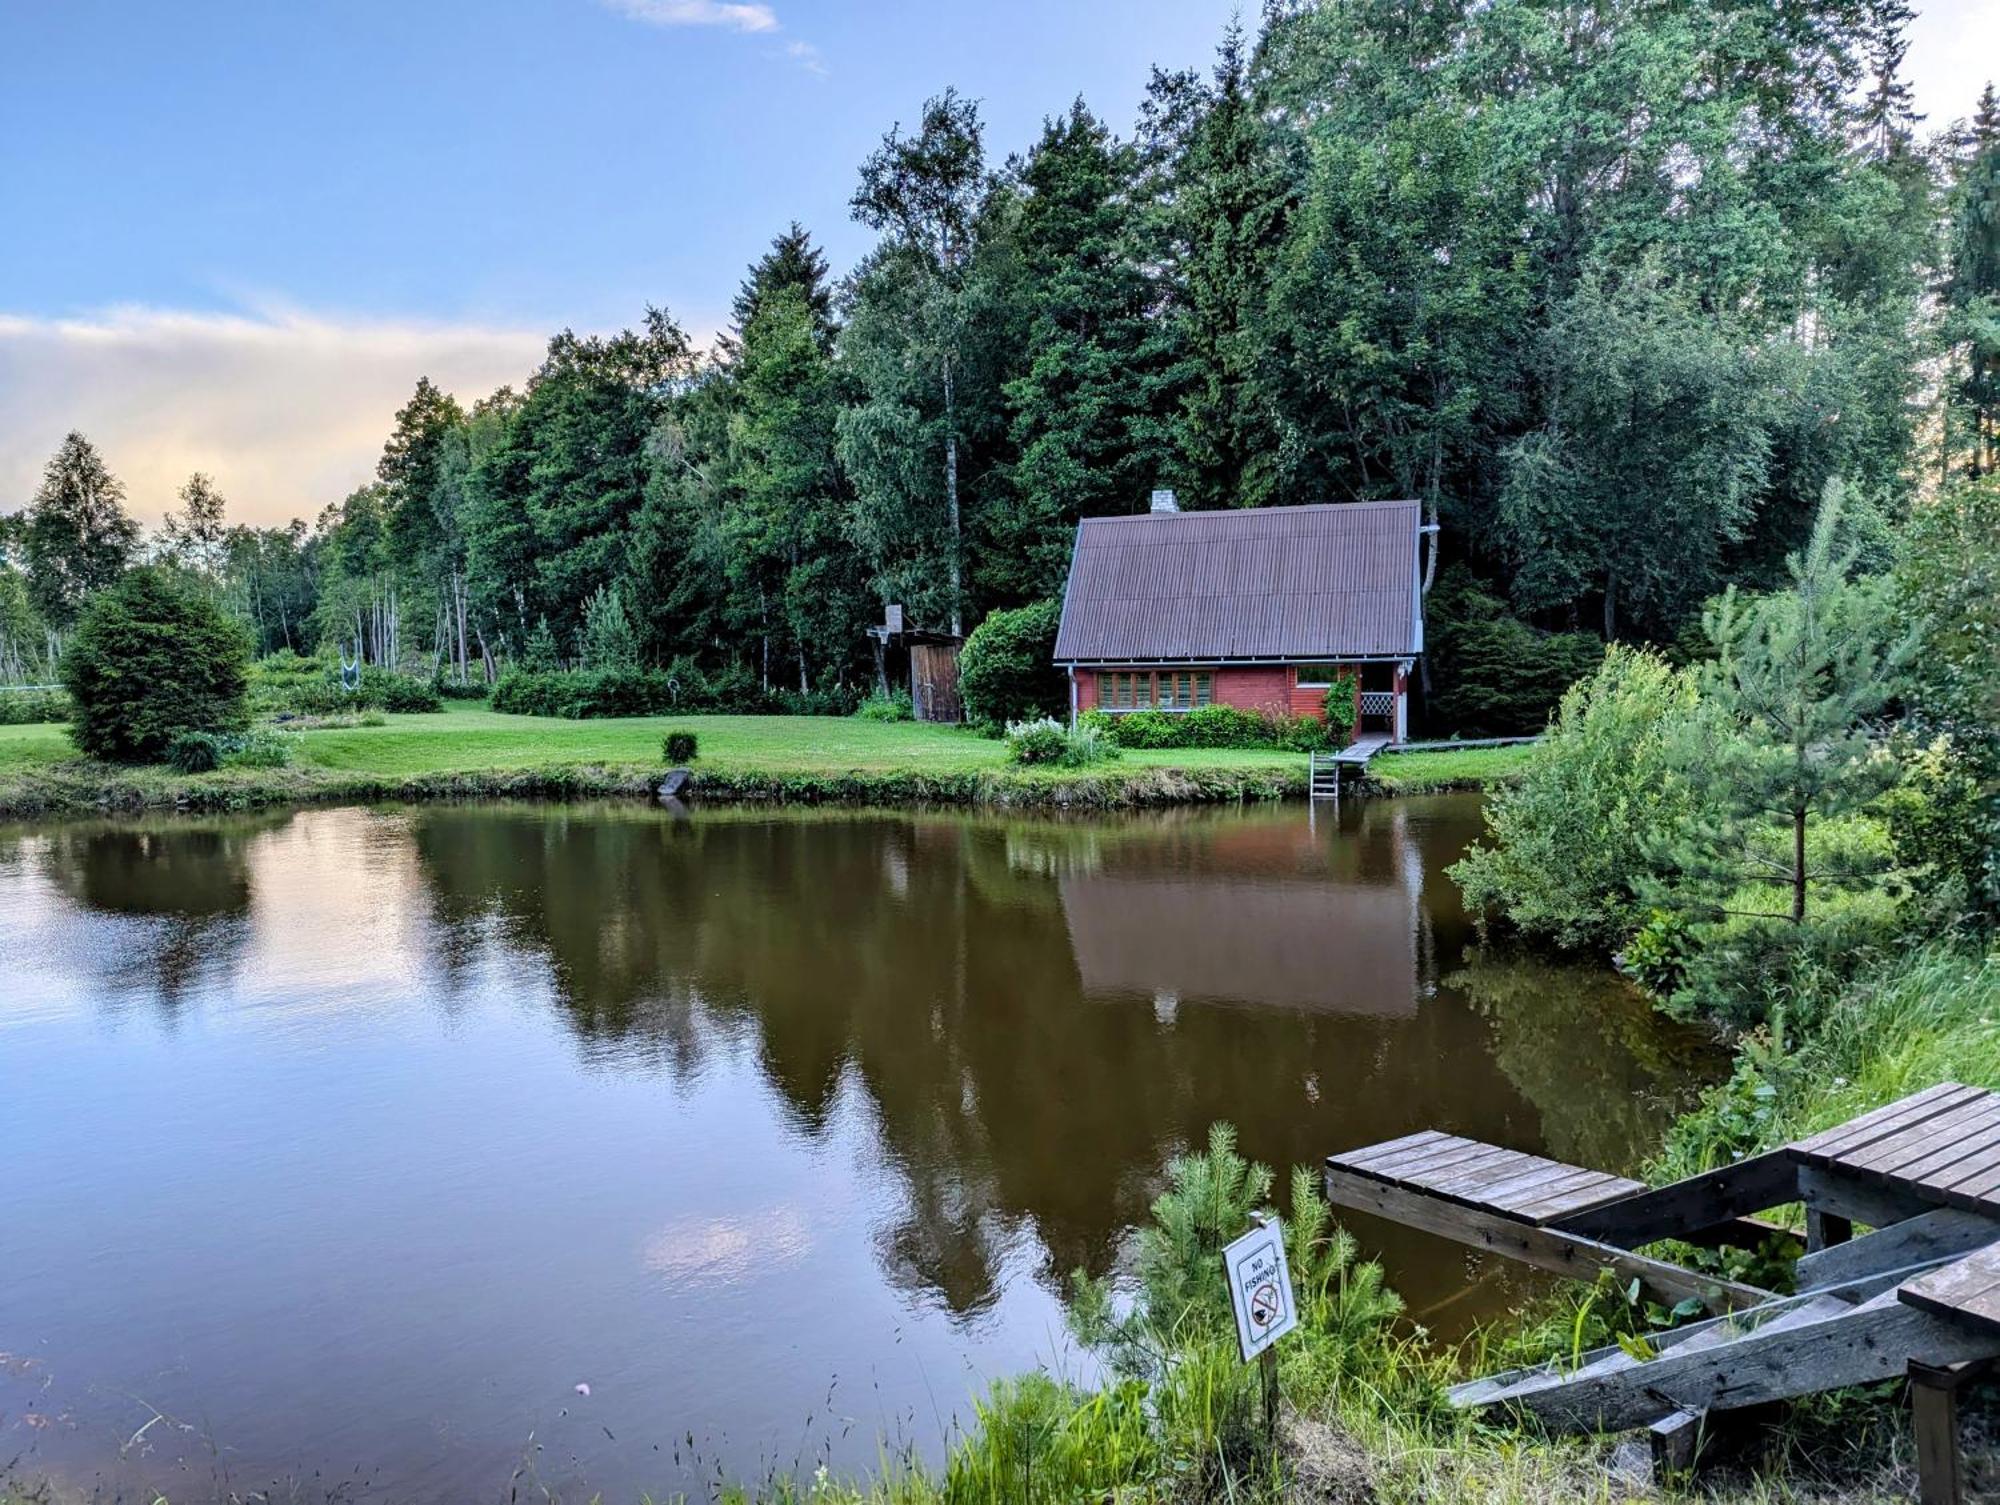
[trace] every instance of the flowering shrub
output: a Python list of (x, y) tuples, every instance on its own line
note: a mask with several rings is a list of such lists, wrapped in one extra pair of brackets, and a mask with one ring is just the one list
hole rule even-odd
[(1009, 760), (1018, 764), (1063, 767), (1081, 767), (1112, 760), (1119, 756), (1118, 746), (1096, 725), (1080, 724), (1073, 732), (1051, 717), (1009, 723), (1004, 734)]

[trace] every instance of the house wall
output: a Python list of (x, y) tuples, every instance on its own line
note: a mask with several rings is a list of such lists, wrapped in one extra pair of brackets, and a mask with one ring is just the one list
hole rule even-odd
[[(1292, 665), (1241, 665), (1214, 667), (1213, 701), (1247, 711), (1270, 715), (1324, 715), (1326, 691), (1322, 688), (1300, 688), (1296, 667)], [(1099, 707), (1098, 670), (1078, 668), (1075, 672), (1077, 713)]]

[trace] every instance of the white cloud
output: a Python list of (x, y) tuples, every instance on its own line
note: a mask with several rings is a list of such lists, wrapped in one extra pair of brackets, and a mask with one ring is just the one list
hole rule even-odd
[(610, 8), (632, 19), (663, 27), (698, 26), (716, 26), (746, 33), (771, 33), (781, 28), (773, 7), (762, 3), (730, 3), (726, 0), (603, 0)]
[(298, 515), (307, 519), (369, 478), (395, 413), (423, 374), (468, 403), (504, 384), (520, 385), (538, 364), (547, 343), (544, 332), (493, 326), (332, 317), (285, 309), (234, 315), (119, 307), (73, 320), (0, 315), (0, 511), (26, 504), (47, 460), (70, 428), (88, 434), (126, 485), (131, 509), (150, 526), (174, 503), (174, 492), (196, 468), (213, 474), (237, 521), (272, 525)]

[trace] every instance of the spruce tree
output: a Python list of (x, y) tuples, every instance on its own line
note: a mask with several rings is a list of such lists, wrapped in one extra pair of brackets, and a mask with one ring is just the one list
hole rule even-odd
[(61, 632), (75, 620), (89, 597), (117, 580), (129, 564), (139, 541), (140, 528), (124, 509), (125, 491), (90, 441), (79, 432), (71, 431), (45, 467), (43, 479), (27, 511), (24, 546), (28, 570), (30, 598), (46, 624)]
[(782, 660), (801, 693), (812, 688), (815, 677), (839, 679), (854, 660), (868, 611), (859, 563), (845, 530), (848, 491), (835, 453), (841, 392), (833, 362), (820, 340), (810, 290), (791, 284), (760, 294), (735, 367), (737, 407), (730, 434), (731, 483), (724, 503), (723, 530), (728, 549), (728, 572), (740, 620), (757, 642), (760, 676), (768, 687)]
[(1143, 361), (1147, 336), (1147, 286), (1135, 254), (1130, 223), (1134, 157), (1078, 100), (1067, 115), (1049, 122), (1019, 175), (1025, 194), (1016, 229), (1030, 316), (1025, 372), (1007, 385), (1011, 437), (1020, 454), (1012, 470), (1013, 496), (991, 531), (994, 546), (985, 578), (993, 594), (1014, 601), (1060, 594), (1078, 518), (1134, 509), (1156, 478), (1157, 458), (1145, 432)]
[(823, 251), (813, 243), (809, 232), (796, 220), (771, 241), (771, 246), (751, 267), (732, 302), (731, 328), (720, 337), (719, 344), (732, 359), (740, 350), (743, 336), (765, 302), (785, 289), (795, 290), (805, 299), (814, 335), (821, 347), (829, 349), (837, 329), (827, 260)]
[[(1852, 577), (1858, 551), (1843, 539), (1841, 487), (1828, 487), (1806, 549), (1788, 560), (1790, 587), (1755, 599), (1727, 592), (1704, 621), (1719, 656), (1701, 672), (1701, 710), (1674, 749), (1677, 767), (1706, 794), (1697, 817), (1657, 854), (1671, 879), (1672, 898), (1704, 919), (1784, 920), (1795, 928), (1807, 922), (1812, 895), (1821, 887), (1862, 885), (1880, 879), (1887, 860), (1865, 850), (1814, 850), (1818, 825), (1866, 809), (1895, 783), (1898, 766), (1880, 751), (1878, 720), (1898, 693), (1915, 643), (1896, 637), (1886, 579)], [(1781, 908), (1758, 902), (1756, 895), (1776, 891)]]
[(1177, 316), (1180, 397), (1176, 428), (1180, 474), (1196, 507), (1259, 506), (1276, 500), (1278, 436), (1257, 381), (1262, 315), (1290, 209), (1291, 182), (1272, 150), (1252, 86), (1249, 61), (1241, 29), (1232, 23), (1175, 176), (1175, 213), (1181, 245)]

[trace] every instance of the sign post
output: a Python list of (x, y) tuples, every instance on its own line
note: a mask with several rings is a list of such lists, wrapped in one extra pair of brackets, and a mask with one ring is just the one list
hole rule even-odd
[(1224, 1248), (1223, 1259), (1243, 1361), (1259, 1359), (1261, 1365), (1264, 1414), (1268, 1444), (1275, 1445), (1279, 1404), (1276, 1342), (1299, 1325), (1284, 1247), (1281, 1223), (1269, 1213), (1253, 1213), (1255, 1227)]

